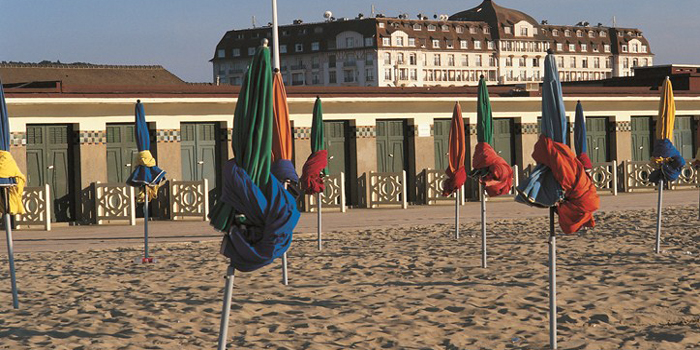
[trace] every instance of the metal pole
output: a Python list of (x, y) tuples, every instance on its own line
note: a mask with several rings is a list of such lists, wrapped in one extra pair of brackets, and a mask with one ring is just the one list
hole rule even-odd
[(14, 261), (14, 256), (11, 221), (9, 210), (9, 190), (6, 186), (3, 190), (4, 194), (5, 204), (4, 223), (6, 232), (7, 246), (10, 269), (11, 283), (12, 294), (13, 300), (13, 309), (18, 309), (19, 308), (17, 287), (16, 282), (15, 268)]
[(275, 69), (275, 68), (280, 69), (281, 65), (280, 64), (279, 42), (278, 27), (277, 4), (277, 0), (272, 0), (272, 25), (273, 57), (272, 68)]
[(660, 179), (658, 187), (658, 193), (657, 216), (656, 239), (655, 249), (655, 253), (659, 254), (660, 250), (661, 231), (662, 209), (663, 190), (664, 180)]
[(550, 302), (550, 349), (557, 349), (557, 313), (556, 306), (557, 308), (556, 289), (556, 240), (554, 220), (555, 210), (552, 206), (550, 209), (550, 226), (549, 249), (549, 268), (550, 286), (549, 290)]
[(235, 269), (233, 266), (229, 266), (227, 270), (227, 274), (225, 280), (224, 300), (221, 319), (220, 324), (220, 333), (218, 341), (218, 350), (225, 350), (227, 343), (227, 334), (229, 321), (229, 317), (231, 305), (231, 301), (232, 291), (234, 285)]
[[(287, 253), (285, 252), (282, 257), (282, 276), (284, 286), (288, 285), (288, 278), (287, 257)], [(287, 190), (288, 186), (288, 182), (285, 181), (284, 185), (284, 189)]]
[(321, 212), (322, 208), (322, 204), (321, 199), (322, 195), (320, 191), (317, 195), (318, 195), (317, 200), (318, 201), (317, 205), (317, 209), (318, 213), (317, 214), (318, 232), (317, 236), (318, 240), (318, 250), (321, 251), (322, 249), (322, 214)]
[(455, 195), (455, 238), (459, 240), (459, 218), (460, 212), (459, 208), (460, 200), (460, 188), (458, 188)]
[(479, 180), (479, 189), (481, 196), (481, 216), (482, 250), (482, 268), (487, 268), (487, 256), (486, 233), (486, 194), (482, 183)]
[(148, 211), (149, 205), (149, 196), (148, 189), (146, 185), (144, 185), (145, 198), (144, 207), (144, 257), (146, 261), (144, 262), (148, 262), (149, 256), (148, 233), (148, 221), (149, 215)]

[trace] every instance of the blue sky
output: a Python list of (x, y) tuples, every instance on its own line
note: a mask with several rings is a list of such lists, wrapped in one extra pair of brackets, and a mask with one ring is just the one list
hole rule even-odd
[[(271, 21), (271, 0), (246, 1), (235, 0), (0, 0), (0, 61), (24, 61), (59, 60), (63, 62), (79, 61), (106, 64), (160, 64), (185, 80), (195, 82), (210, 82), (212, 78), (210, 59), (219, 40), (227, 30), (251, 27), (251, 20), (254, 15), (259, 26)], [(612, 25), (612, 17), (616, 16), (618, 26), (639, 27), (649, 39), (658, 64), (675, 63), (700, 64), (700, 0), (555, 0), (496, 0), (499, 5), (520, 10), (532, 16), (537, 20), (547, 19), (550, 24), (574, 24), (582, 20)], [(278, 0), (280, 23), (286, 24), (299, 17), (306, 22), (320, 21), (324, 11), (329, 10), (337, 17), (355, 17), (359, 12), (369, 15), (373, 3), (378, 12), (392, 17), (405, 12), (414, 18), (416, 14), (450, 14), (479, 5), (480, 0), (420, 0), (387, 1), (383, 0), (329, 1), (311, 0)]]

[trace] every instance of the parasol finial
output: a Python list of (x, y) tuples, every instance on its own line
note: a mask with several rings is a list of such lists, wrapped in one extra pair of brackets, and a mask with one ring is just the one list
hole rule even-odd
[(480, 76), (480, 79), (484, 79), (485, 77), (482, 73)]
[(263, 47), (268, 47), (268, 40), (269, 39), (265, 38), (261, 41), (263, 42), (261, 43)]
[(547, 54), (553, 54), (553, 50), (550, 48), (547, 49)]
[(141, 103), (140, 99), (137, 99), (137, 103)]

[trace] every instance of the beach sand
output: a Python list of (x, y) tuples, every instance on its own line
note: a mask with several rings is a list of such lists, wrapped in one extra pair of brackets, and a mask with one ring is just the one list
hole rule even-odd
[[(244, 349), (549, 349), (548, 316), (547, 217), (520, 220), (501, 220), (489, 222), (489, 268), (481, 269), (479, 222), (463, 223), (461, 239), (454, 240), (451, 224), (416, 226), (325, 233), (324, 250), (318, 253), (313, 235), (297, 235), (289, 253), (290, 286), (282, 286), (280, 261), (253, 273), (236, 273), (229, 333), (230, 348)], [(104, 250), (16, 253), (17, 278), (20, 291), (20, 310), (12, 310), (6, 255), (0, 260), (0, 349), (216, 349), (227, 260), (218, 253), (218, 242), (154, 244), (152, 254), (160, 259), (155, 265), (137, 265), (132, 262), (141, 250), (130, 248)], [(695, 206), (665, 208), (662, 254), (654, 254), (655, 212), (650, 210), (609, 212), (597, 215), (597, 228), (581, 234), (558, 237), (559, 349), (699, 349), (700, 337), (700, 230)]]

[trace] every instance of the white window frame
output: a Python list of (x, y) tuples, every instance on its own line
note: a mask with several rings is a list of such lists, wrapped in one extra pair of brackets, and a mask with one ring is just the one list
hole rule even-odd
[(433, 39), (432, 42), (432, 48), (440, 48), (440, 41), (437, 39)]
[(314, 51), (319, 51), (320, 49), (320, 43), (318, 42), (312, 42), (311, 46), (311, 50)]
[(234, 48), (232, 51), (232, 56), (235, 57), (240, 57), (241, 55), (240, 48)]
[(304, 44), (299, 43), (295, 44), (295, 52), (303, 52), (303, 45)]
[(468, 41), (466, 40), (460, 40), (460, 49), (468, 49)]

